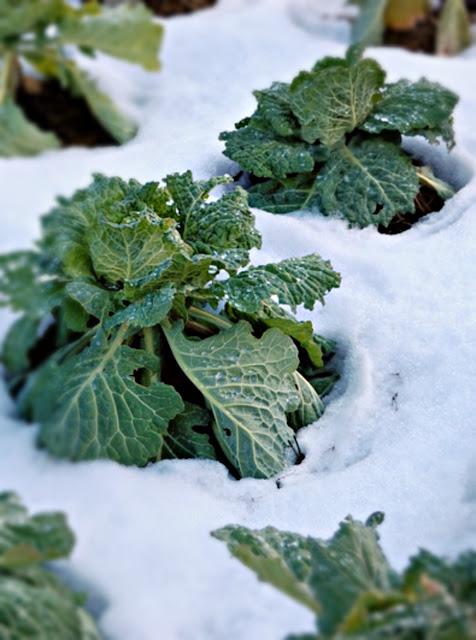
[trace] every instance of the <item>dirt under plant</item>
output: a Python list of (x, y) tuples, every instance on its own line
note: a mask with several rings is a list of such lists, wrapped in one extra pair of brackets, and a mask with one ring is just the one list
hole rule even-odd
[(425, 186), (421, 186), (420, 190), (415, 199), (415, 213), (399, 214), (395, 215), (387, 227), (379, 224), (378, 231), (383, 234), (394, 235), (401, 233), (408, 230), (423, 217), (431, 213), (439, 211), (444, 205), (445, 201), (432, 189)]
[(74, 96), (67, 90), (62, 88), (56, 80), (40, 81), (34, 78), (26, 76), (21, 81), (16, 94), (16, 102), (22, 109), (28, 119), (34, 123), (42, 130), (55, 133), (61, 142), (63, 146), (79, 145), (88, 147), (114, 145), (119, 144), (111, 135), (98, 121), (83, 98)]
[(207, 8), (216, 4), (216, 0), (144, 0), (144, 2), (156, 15), (167, 16), (184, 13), (189, 13), (198, 10)]

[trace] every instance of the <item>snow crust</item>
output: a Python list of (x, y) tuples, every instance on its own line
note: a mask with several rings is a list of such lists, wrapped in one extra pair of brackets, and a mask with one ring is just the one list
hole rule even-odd
[[(380, 236), (374, 229), (349, 230), (343, 222), (308, 213), (279, 216), (256, 210), (257, 225), (263, 235), (264, 249), (252, 255), (256, 263), (319, 251), (342, 275), (342, 287), (329, 294), (325, 307), (299, 314), (302, 319), (312, 319), (318, 332), (339, 342), (338, 362), (342, 378), (327, 401), (327, 411), (319, 422), (299, 432), (299, 444), (307, 456), (301, 466), (291, 466), (277, 479), (234, 481), (219, 463), (200, 461), (166, 461), (144, 469), (126, 468), (107, 461), (73, 464), (55, 460), (35, 448), (36, 428), (19, 422), (4, 387), (0, 387), (0, 490), (17, 490), (31, 510), (65, 510), (77, 535), (77, 547), (63, 570), (71, 585), (91, 591), (90, 605), (106, 640), (281, 640), (287, 633), (313, 630), (312, 614), (254, 578), (253, 574), (230, 557), (223, 544), (209, 537), (210, 530), (234, 522), (257, 528), (269, 525), (327, 538), (348, 513), (361, 520), (377, 509), (387, 513), (381, 532), (382, 545), (394, 566), (400, 569), (420, 546), (450, 557), (476, 544), (475, 410), (476, 350), (476, 131), (473, 124), (476, 111), (475, 46), (455, 59), (436, 58), (385, 47), (367, 51), (388, 71), (388, 80), (426, 78), (442, 83), (461, 96), (455, 114), (457, 147), (451, 154), (412, 140), (413, 149), (433, 161), (439, 174), (461, 189), (444, 207), (401, 236)], [(84, 60), (119, 104), (141, 124), (138, 136), (124, 147), (52, 151), (35, 158), (0, 159), (0, 192), (2, 196), (0, 251), (28, 248), (39, 235), (39, 216), (51, 207), (57, 194), (67, 195), (89, 183), (93, 171), (146, 181), (191, 168), (196, 178), (235, 172), (237, 166), (223, 156), (218, 134), (254, 110), (252, 90), (268, 87), (274, 80), (287, 81), (325, 55), (342, 55), (349, 41), (345, 23), (334, 21), (317, 30), (317, 10), (306, 12), (306, 0), (222, 0), (214, 8), (167, 20), (161, 72), (153, 75), (101, 55), (96, 63)], [(8, 310), (0, 313), (0, 337), (4, 335), (13, 317)], [(329, 2), (307, 2), (329, 14)]]

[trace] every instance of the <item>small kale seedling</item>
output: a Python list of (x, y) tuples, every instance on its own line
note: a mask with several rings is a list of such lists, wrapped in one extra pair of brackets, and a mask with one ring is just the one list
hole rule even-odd
[(40, 640), (66, 639), (71, 640), (101, 640), (94, 621), (82, 607), (85, 601), (84, 594), (72, 591), (57, 579), (53, 573), (42, 565), (46, 562), (68, 557), (74, 545), (74, 536), (62, 513), (41, 513), (30, 516), (15, 493), (0, 493), (0, 633), (2, 640), (17, 640), (21, 638), (33, 638)]
[(415, 166), (401, 148), (402, 136), (424, 136), (431, 144), (443, 141), (450, 150), (454, 144), (451, 114), (458, 99), (454, 93), (425, 79), (412, 83), (406, 80), (385, 84), (385, 73), (375, 60), (361, 58), (361, 46), (351, 46), (344, 59), (327, 57), (316, 63), (311, 72), (301, 72), (290, 84), (275, 82), (269, 89), (253, 92), (259, 104), (253, 115), (237, 123), (235, 131), (221, 133), (220, 138), (226, 142), (225, 155), (239, 163), (243, 169), (261, 180), (250, 188), (250, 205), (276, 213), (282, 213), (318, 207), (322, 213), (346, 218), (350, 223), (363, 227), (374, 224), (387, 227), (396, 215), (415, 212), (415, 200), (422, 185), (436, 191), (442, 198), (452, 197), (453, 191), (450, 186), (434, 176), (431, 168)]
[(442, 55), (454, 55), (472, 44), (472, 35), (469, 15), (463, 0), (444, 0), (437, 19), (433, 14), (433, 3), (429, 0), (349, 0), (349, 3), (359, 5), (360, 12), (352, 27), (352, 40), (366, 46), (379, 45), (384, 42), (386, 30), (390, 30), (397, 34), (401, 32), (410, 32), (418, 28), (419, 24), (426, 22), (434, 26), (435, 32), (429, 47), (434, 47), (435, 53)]
[(476, 552), (465, 552), (451, 563), (422, 549), (412, 560), (401, 576), (391, 569), (379, 545), (376, 527), (383, 519), (383, 514), (377, 511), (364, 524), (348, 517), (330, 540), (326, 541), (283, 531), (270, 527), (257, 531), (233, 524), (212, 533), (214, 537), (225, 542), (233, 555), (256, 573), (260, 580), (267, 582), (310, 609), (316, 615), (319, 632), (292, 636), (288, 640), (465, 640), (475, 639), (476, 603)]
[(93, 185), (64, 200), (42, 219), (43, 235), (36, 250), (0, 256), (0, 301), (23, 313), (8, 332), (2, 351), (10, 387), (22, 415), (41, 424), (39, 440), (52, 454), (74, 460), (108, 458), (126, 464), (144, 465), (149, 461), (175, 457), (223, 458), (239, 476), (268, 477), (284, 469), (285, 455), (296, 428), (314, 422), (323, 412), (321, 396), (337, 377), (323, 365), (334, 344), (314, 335), (311, 321), (299, 322), (281, 303), (293, 310), (301, 303), (310, 310), (329, 290), (340, 285), (340, 276), (316, 254), (248, 268), (249, 251), (262, 243), (242, 189), (226, 193), (216, 202), (206, 202), (210, 189), (231, 180), (229, 176), (196, 183), (189, 172), (167, 176), (164, 187), (96, 175)]
[(150, 12), (143, 6), (122, 5), (115, 8), (103, 8), (95, 1), (86, 3), (82, 8), (74, 8), (65, 0), (3, 0), (0, 7), (0, 156), (30, 155), (59, 146), (59, 139), (52, 133), (46, 133), (29, 121), (19, 106), (15, 104), (16, 91), (22, 75), (28, 67), (45, 79), (55, 79), (75, 96), (83, 97), (94, 115), (107, 131), (120, 143), (124, 143), (135, 135), (136, 127), (116, 106), (108, 96), (99, 90), (91, 77), (78, 66), (70, 54), (71, 45), (76, 46), (83, 54), (91, 56), (98, 50), (124, 60), (142, 65), (145, 69), (154, 70), (160, 68), (157, 57), (163, 30), (161, 26), (153, 22)]

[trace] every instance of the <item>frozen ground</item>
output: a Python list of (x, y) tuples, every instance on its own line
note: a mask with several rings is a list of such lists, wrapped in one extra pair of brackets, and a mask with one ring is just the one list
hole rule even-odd
[[(36, 429), (15, 419), (11, 402), (1, 387), (0, 490), (18, 490), (31, 510), (66, 510), (79, 540), (65, 571), (72, 584), (92, 590), (91, 605), (105, 639), (119, 640), (280, 640), (286, 633), (311, 630), (314, 624), (308, 611), (256, 580), (254, 575), (230, 557), (224, 545), (209, 537), (210, 530), (232, 522), (258, 528), (268, 524), (325, 538), (348, 513), (362, 520), (377, 508), (387, 513), (381, 532), (384, 549), (395, 566), (401, 568), (420, 545), (449, 556), (476, 544), (475, 410), (476, 350), (476, 131), (473, 124), (476, 111), (476, 46), (456, 59), (438, 59), (394, 49), (371, 49), (368, 54), (378, 59), (392, 80), (425, 76), (456, 91), (461, 99), (455, 114), (457, 146), (450, 156), (417, 143), (417, 152), (433, 156), (441, 174), (462, 189), (444, 208), (406, 233), (395, 237), (380, 236), (375, 230), (347, 230), (345, 223), (309, 214), (280, 217), (256, 210), (257, 224), (264, 237), (264, 250), (253, 255), (256, 263), (317, 251), (342, 273), (342, 287), (329, 295), (325, 307), (300, 316), (312, 318), (318, 331), (338, 341), (341, 376), (322, 420), (302, 431), (298, 438), (307, 458), (281, 475), (280, 491), (274, 479), (234, 481), (219, 463), (195, 461), (165, 462), (140, 470), (105, 462), (73, 464), (54, 460), (34, 447)], [(0, 160), (2, 218), (1, 251), (28, 247), (38, 234), (38, 217), (52, 205), (56, 194), (69, 194), (88, 183), (93, 171), (146, 181), (190, 168), (199, 179), (236, 169), (222, 154), (218, 134), (255, 109), (251, 90), (267, 87), (274, 80), (286, 81), (324, 55), (342, 55), (348, 39), (346, 22), (321, 22), (316, 7), (326, 9), (330, 3), (306, 0), (222, 0), (214, 9), (168, 20), (160, 74), (151, 75), (103, 57), (96, 69), (102, 84), (142, 126), (137, 138), (122, 148), (54, 151), (36, 158)], [(0, 328), (3, 336), (13, 316), (2, 310)]]

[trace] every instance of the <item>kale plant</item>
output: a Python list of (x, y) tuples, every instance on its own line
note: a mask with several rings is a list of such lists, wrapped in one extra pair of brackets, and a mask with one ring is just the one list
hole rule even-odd
[(212, 533), (214, 537), (225, 542), (233, 555), (256, 573), (259, 579), (269, 583), (311, 610), (316, 616), (317, 633), (292, 635), (288, 640), (466, 640), (476, 639), (476, 552), (466, 552), (451, 562), (423, 550), (410, 560), (409, 567), (400, 575), (392, 570), (379, 545), (376, 527), (383, 519), (383, 514), (378, 512), (369, 517), (365, 525), (348, 517), (331, 539), (327, 541), (278, 530), (272, 527), (257, 531), (236, 525), (227, 526)]
[(0, 637), (4, 640), (17, 640), (31, 638), (38, 640), (99, 640), (100, 636), (92, 618), (82, 607), (85, 601), (84, 594), (72, 591), (58, 580), (53, 573), (42, 566), (45, 562), (70, 556), (74, 543), (74, 537), (62, 513), (41, 513), (31, 516), (14, 493), (0, 493)]
[(36, 249), (0, 256), (0, 302), (22, 313), (7, 334), (2, 351), (8, 382), (22, 416), (40, 424), (39, 442), (54, 455), (74, 460), (108, 458), (124, 464), (143, 465), (162, 458), (195, 457), (224, 459), (239, 476), (269, 477), (282, 470), (294, 430), (319, 418), (323, 410), (321, 397), (337, 377), (324, 364), (334, 344), (314, 335), (311, 321), (299, 322), (281, 303), (293, 311), (301, 304), (310, 310), (329, 290), (340, 285), (340, 276), (316, 254), (248, 268), (249, 250), (262, 244), (243, 189), (237, 189), (212, 202), (206, 202), (210, 189), (231, 180), (228, 176), (194, 183), (191, 173), (168, 175), (163, 186), (97, 175), (90, 187), (76, 192), (71, 199), (60, 198), (58, 206), (42, 218), (43, 235)]
[(349, 4), (355, 4), (359, 6), (360, 12), (352, 27), (352, 40), (366, 46), (381, 45), (385, 38), (386, 29), (390, 29), (396, 32), (408, 32), (416, 29), (421, 22), (436, 22), (435, 28), (434, 47), (435, 53), (443, 55), (454, 55), (472, 44), (472, 36), (470, 19), (464, 0), (444, 0), (437, 20), (433, 16), (433, 3), (429, 0), (349, 0)]
[(327, 57), (316, 63), (311, 72), (301, 72), (290, 84), (274, 82), (269, 89), (254, 92), (259, 105), (252, 116), (237, 123), (235, 131), (221, 133), (220, 138), (226, 142), (225, 154), (259, 180), (250, 189), (250, 205), (275, 213), (283, 213), (318, 207), (323, 214), (347, 218), (349, 223), (364, 227), (372, 224), (387, 227), (396, 215), (415, 212), (415, 200), (422, 184), (434, 190), (443, 198), (451, 197), (453, 191), (450, 186), (434, 176), (430, 167), (416, 167), (401, 148), (402, 136), (423, 136), (432, 144), (443, 141), (450, 150), (454, 144), (451, 113), (458, 100), (457, 96), (440, 85), (423, 79), (413, 83), (406, 80), (385, 84), (385, 73), (375, 60), (361, 58), (363, 48), (355, 45), (350, 47), (344, 59)]
[(26, 68), (31, 68), (43, 78), (56, 80), (74, 95), (83, 97), (94, 115), (107, 131), (120, 143), (126, 142), (136, 134), (136, 127), (116, 106), (108, 96), (99, 90), (91, 77), (78, 66), (70, 54), (71, 45), (76, 46), (85, 55), (94, 56), (94, 51), (98, 50), (121, 59), (138, 64), (149, 70), (159, 69), (157, 56), (162, 36), (163, 27), (153, 22), (150, 12), (143, 6), (122, 5), (115, 8), (102, 8), (96, 1), (92, 1), (79, 8), (74, 8), (65, 0), (1, 0), (0, 13), (0, 156), (32, 155), (44, 150), (58, 147), (60, 143), (56, 135), (42, 131), (34, 123), (30, 122), (15, 101), (18, 84)]

